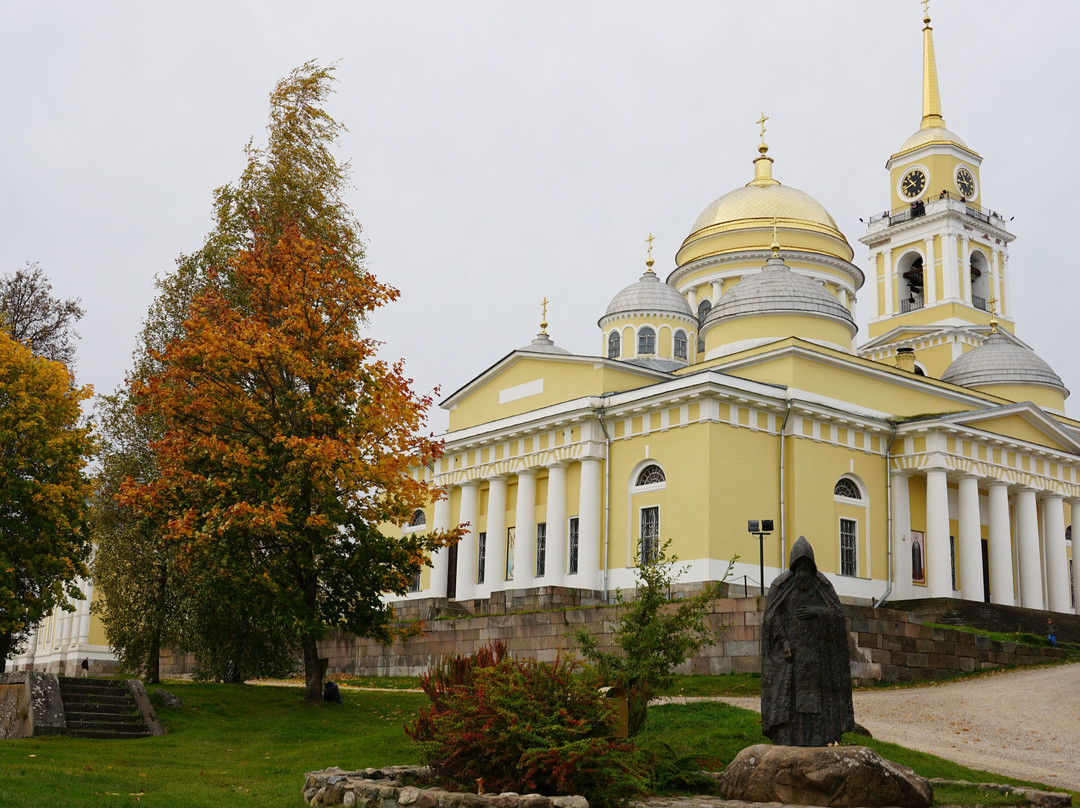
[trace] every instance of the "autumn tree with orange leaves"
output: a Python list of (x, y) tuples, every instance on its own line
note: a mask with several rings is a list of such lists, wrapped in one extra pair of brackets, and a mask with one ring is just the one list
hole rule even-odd
[(180, 563), (210, 575), (207, 585), (226, 583), (236, 595), (229, 607), (242, 610), (255, 603), (266, 625), (294, 637), (302, 649), (308, 701), (321, 699), (324, 674), (316, 645), (331, 627), (382, 640), (391, 639), (393, 613), (382, 596), (403, 593), (436, 548), (456, 539), (457, 532), (393, 538), (380, 533), (379, 523), (400, 523), (432, 497), (432, 490), (408, 473), (410, 467), (430, 463), (440, 455), (440, 444), (422, 432), (431, 397), (415, 394), (401, 364), (379, 359), (379, 343), (363, 332), (368, 314), (399, 296), (365, 269), (358, 225), (341, 198), (347, 171), (329, 151), (341, 127), (322, 108), (333, 70), (309, 63), (282, 81), (272, 95), (268, 146), (249, 150), (249, 164), (238, 185), (217, 191), (218, 226), (197, 258), (179, 265), (198, 277), (181, 321), (160, 347), (150, 347), (151, 372), (133, 382), (132, 393), (140, 412), (160, 425), (160, 436), (152, 442), (157, 468), (155, 479), (127, 481), (121, 499), (137, 511), (168, 514), (164, 540), (175, 549)]

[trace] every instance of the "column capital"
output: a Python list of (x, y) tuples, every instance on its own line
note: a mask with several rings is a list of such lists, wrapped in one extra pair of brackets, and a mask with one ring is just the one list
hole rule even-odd
[(540, 469), (534, 467), (530, 467), (521, 469), (514, 473), (519, 477), (530, 476), (535, 477)]
[(472, 488), (477, 487), (481, 484), (481, 480), (468, 480), (459, 484), (459, 488)]
[(570, 463), (567, 461), (556, 461), (545, 464), (544, 468), (550, 469), (564, 469), (569, 467)]
[(495, 474), (483, 478), (489, 482), (505, 482), (508, 478), (509, 475), (503, 474)]

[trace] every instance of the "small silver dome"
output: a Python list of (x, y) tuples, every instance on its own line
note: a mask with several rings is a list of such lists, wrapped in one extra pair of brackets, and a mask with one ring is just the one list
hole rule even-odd
[(1028, 385), (1050, 387), (1068, 393), (1061, 379), (1045, 361), (1028, 348), (1016, 344), (999, 332), (995, 331), (988, 335), (983, 344), (964, 353), (951, 363), (942, 375), (940, 380), (962, 386), (976, 388), (1001, 384)]
[(780, 257), (774, 256), (768, 260), (762, 270), (745, 277), (722, 295), (705, 320), (703, 327), (726, 318), (763, 314), (802, 313), (826, 317), (841, 321), (855, 331), (856, 327), (851, 313), (819, 284), (807, 276), (791, 271)]
[(677, 290), (660, 280), (656, 274), (649, 270), (644, 273), (640, 279), (618, 292), (607, 307), (603, 319), (616, 314), (639, 312), (669, 313), (691, 318), (696, 318), (688, 302)]
[(567, 355), (571, 355), (571, 351), (555, 345), (553, 341), (546, 332), (540, 332), (529, 344), (518, 349), (519, 351), (537, 353), (543, 353)]

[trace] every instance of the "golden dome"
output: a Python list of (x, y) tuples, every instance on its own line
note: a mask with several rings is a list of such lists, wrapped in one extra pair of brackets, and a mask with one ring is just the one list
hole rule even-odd
[(969, 151), (972, 151), (963, 140), (957, 135), (943, 126), (934, 126), (926, 128), (921, 128), (908, 138), (894, 157), (923, 146), (931, 144), (955, 144)]
[(734, 229), (742, 225), (748, 227), (762, 227), (762, 220), (770, 222), (774, 217), (796, 225), (801, 222), (837, 230), (836, 223), (826, 209), (810, 195), (800, 190), (779, 184), (760, 186), (751, 184), (728, 193), (715, 200), (703, 210), (692, 227), (692, 234), (710, 226), (724, 224)]
[(853, 253), (846, 239), (825, 207), (807, 193), (781, 183), (772, 177), (771, 168), (773, 160), (764, 153), (767, 146), (761, 145), (761, 156), (754, 160), (756, 177), (744, 187), (733, 190), (710, 203), (697, 218), (677, 257), (679, 265), (702, 255), (748, 248), (747, 237), (760, 248), (768, 249), (768, 234), (775, 220), (785, 238), (784, 243), (798, 248), (830, 254), (849, 262)]

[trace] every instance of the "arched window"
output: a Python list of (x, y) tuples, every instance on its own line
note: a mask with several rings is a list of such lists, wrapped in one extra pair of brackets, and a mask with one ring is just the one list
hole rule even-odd
[(656, 338), (655, 331), (650, 327), (645, 326), (638, 331), (638, 355), (651, 355), (656, 353)]
[(413, 514), (409, 521), (409, 527), (426, 526), (426, 516), (423, 510), (417, 509)]
[(707, 317), (711, 310), (712, 306), (711, 300), (703, 299), (698, 306), (698, 346), (697, 348), (699, 353), (704, 351), (704, 341), (701, 335), (701, 330)]
[(900, 276), (899, 288), (900, 292), (900, 313), (922, 309), (924, 302), (924, 289), (923, 260), (922, 256), (915, 252), (910, 252), (902, 256), (896, 267)]
[(862, 495), (857, 485), (851, 480), (845, 477), (838, 480), (834, 489), (834, 496), (852, 499), (862, 499)]
[(990, 277), (990, 266), (985, 254), (979, 250), (973, 250), (970, 255), (969, 262), (969, 269), (971, 285), (972, 307), (986, 311), (990, 311), (989, 298), (991, 294)]
[(608, 338), (608, 352), (607, 354), (609, 359), (616, 359), (620, 357), (621, 349), (621, 341), (619, 331), (612, 331)]
[(666, 482), (666, 475), (658, 464), (651, 464), (642, 469), (638, 476), (635, 485), (638, 487)]
[(673, 354), (676, 359), (687, 359), (688, 351), (687, 337), (686, 332), (682, 330), (675, 331), (673, 342)]

